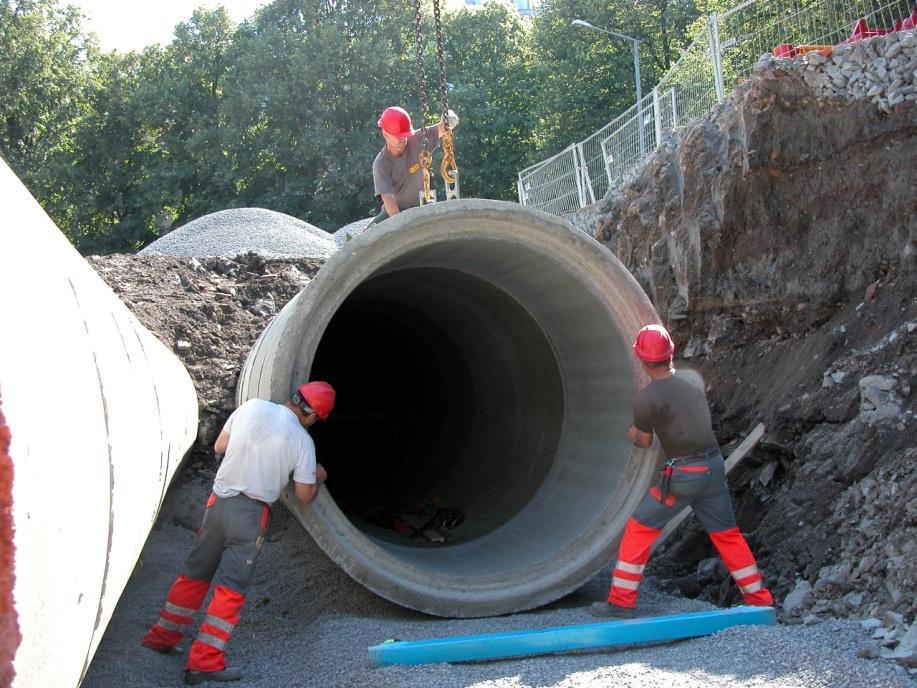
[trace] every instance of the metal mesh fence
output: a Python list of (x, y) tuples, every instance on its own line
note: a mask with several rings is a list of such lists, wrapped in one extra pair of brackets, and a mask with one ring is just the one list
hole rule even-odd
[(556, 214), (568, 213), (601, 199), (610, 187), (637, 167), (657, 146), (666, 132), (691, 122), (707, 112), (751, 72), (757, 59), (782, 45), (832, 45), (889, 31), (901, 20), (917, 10), (912, 0), (873, 1), (863, 0), (746, 0), (727, 12), (707, 18), (698, 34), (648, 96), (581, 142), (573, 144), (558, 155), (518, 172), (519, 202)]

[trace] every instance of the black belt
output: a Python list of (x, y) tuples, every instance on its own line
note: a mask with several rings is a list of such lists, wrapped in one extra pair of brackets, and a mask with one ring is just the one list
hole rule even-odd
[(668, 496), (670, 484), (674, 466), (684, 463), (690, 463), (704, 461), (714, 456), (718, 455), (721, 451), (718, 446), (674, 458), (668, 460), (660, 472), (660, 483), (659, 488), (661, 496), (660, 501), (664, 503)]
[(692, 463), (706, 460), (721, 453), (721, 450), (718, 446), (677, 457), (668, 460), (667, 464), (672, 466), (683, 463)]

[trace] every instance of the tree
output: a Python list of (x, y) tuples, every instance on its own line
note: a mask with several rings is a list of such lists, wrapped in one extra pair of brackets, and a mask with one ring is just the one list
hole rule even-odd
[(226, 125), (224, 141), (231, 152), (224, 174), (235, 183), (239, 204), (258, 205), (290, 214), (332, 231), (351, 220), (369, 215), (374, 209), (370, 163), (380, 145), (374, 122), (385, 105), (404, 100), (405, 87), (411, 83), (407, 26), (411, 26), (409, 7), (403, 2), (277, 0), (259, 11), (253, 20), (241, 26), (234, 49), (236, 64), (224, 102)]
[[(537, 88), (533, 81), (526, 27), (518, 15), (501, 3), (490, 2), (480, 11), (464, 10), (447, 16), (444, 29), (447, 60), (447, 78), (453, 87), (449, 96), (450, 105), (460, 114), (463, 124), (456, 134), (455, 157), (459, 166), (461, 191), (464, 196), (504, 199), (515, 199), (515, 173), (525, 166), (536, 136), (537, 123), (534, 117), (537, 100)], [(438, 102), (438, 89), (432, 98)]]
[(698, 15), (693, 0), (643, 0), (632, 3), (598, 5), (584, 0), (553, 0), (534, 21), (533, 48), (543, 95), (540, 116), (543, 135), (540, 145), (544, 152), (552, 153), (588, 136), (636, 103), (636, 91), (632, 55), (632, 42), (572, 27), (573, 19), (583, 19), (598, 27), (613, 30), (640, 40), (643, 93), (647, 93), (669, 66), (677, 49), (683, 45), (686, 26)]
[(61, 8), (52, 0), (0, 0), (0, 132), (0, 153), (38, 200), (61, 202), (62, 189), (49, 164), (56, 151), (72, 147), (72, 136), (79, 119), (84, 113), (89, 82), (89, 65), (96, 52), (95, 42), (81, 31), (81, 16), (74, 7)]

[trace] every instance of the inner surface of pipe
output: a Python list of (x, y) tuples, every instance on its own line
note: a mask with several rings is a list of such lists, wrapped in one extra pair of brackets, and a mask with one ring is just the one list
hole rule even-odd
[(493, 531), (521, 511), (542, 484), (554, 460), (563, 424), (564, 388), (556, 353), (546, 333), (518, 301), (482, 278), (454, 269), (416, 267), (400, 269), (365, 282), (347, 298), (331, 321), (318, 348), (312, 370), (315, 377), (334, 380), (341, 400), (332, 423), (314, 430), (319, 455), (330, 470), (329, 493), (355, 526), (380, 540), (410, 547), (443, 547), (441, 543), (405, 526), (404, 516), (412, 517), (419, 530), (425, 517), (435, 518), (436, 511), (443, 508), (462, 521), (456, 528), (442, 528), (450, 546), (475, 540)]
[[(287, 491), (284, 502), (332, 560), (365, 586), (389, 600), (431, 614), (461, 617), (504, 614), (550, 602), (582, 585), (610, 562), (625, 522), (655, 473), (656, 451), (635, 450), (626, 440), (633, 395), (639, 375), (629, 344), (642, 325), (659, 319), (639, 285), (610, 252), (561, 219), (516, 204), (471, 199), (405, 211), (344, 245), (265, 329), (243, 367), (237, 395), (240, 401), (256, 396), (283, 401), (303, 379), (326, 379), (336, 387), (339, 399), (330, 419), (309, 429), (330, 479), (315, 501), (304, 508)], [(423, 533), (421, 518), (439, 509), (458, 516), (441, 531), (444, 542)]]
[[(381, 546), (416, 567), (447, 574), (501, 575), (545, 560), (555, 553), (558, 533), (576, 533), (597, 517), (627, 464), (612, 459), (615, 446), (627, 458), (623, 431), (629, 422), (633, 379), (629, 354), (608, 315), (583, 285), (544, 255), (497, 242), (483, 250), (476, 242), (456, 241), (405, 254), (362, 283), (341, 303), (320, 340), (312, 368), (312, 378), (334, 380), (341, 401), (332, 421), (313, 430), (318, 452), (330, 475), (329, 493), (353, 525)], [(440, 543), (384, 525), (389, 512), (404, 513), (430, 503), (462, 511), (464, 522), (446, 534), (452, 542)]]

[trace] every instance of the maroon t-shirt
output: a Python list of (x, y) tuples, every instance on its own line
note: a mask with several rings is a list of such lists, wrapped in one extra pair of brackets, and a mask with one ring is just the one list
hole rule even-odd
[(636, 394), (634, 401), (634, 424), (641, 432), (657, 434), (666, 457), (671, 459), (718, 446), (713, 432), (711, 418), (702, 378), (692, 371), (676, 371), (672, 376), (652, 381)]

